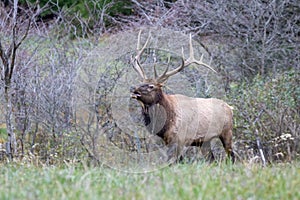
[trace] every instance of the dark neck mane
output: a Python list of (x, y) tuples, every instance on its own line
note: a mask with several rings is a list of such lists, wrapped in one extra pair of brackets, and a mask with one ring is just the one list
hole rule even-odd
[[(155, 134), (162, 138), (164, 138), (165, 134), (165, 132), (169, 130), (170, 127), (174, 121), (175, 117), (175, 114), (173, 110), (173, 103), (169, 97), (169, 96), (161, 92), (158, 97), (158, 101), (154, 104), (150, 105), (144, 105), (143, 113), (144, 119), (145, 124), (150, 132), (155, 132)], [(157, 126), (158, 123), (159, 125), (159, 122), (164, 123), (162, 124)], [(150, 123), (154, 123), (156, 120), (156, 124), (155, 125), (154, 125)]]

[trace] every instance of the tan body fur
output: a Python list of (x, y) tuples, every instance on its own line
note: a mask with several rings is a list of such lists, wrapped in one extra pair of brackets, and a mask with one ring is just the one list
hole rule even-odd
[[(221, 140), (227, 153), (232, 152), (231, 142), (232, 144), (232, 110), (230, 106), (221, 100), (213, 98), (208, 99), (200, 98), (193, 98), (178, 94), (174, 95), (169, 95), (163, 94), (163, 100), (157, 103), (163, 107), (160, 109), (173, 108), (166, 111), (175, 113), (165, 122), (170, 124), (165, 132), (163, 138), (166, 144), (177, 143), (180, 147), (193, 145), (200, 146), (204, 142), (208, 141), (215, 137), (219, 137)], [(166, 101), (170, 105), (166, 106)]]
[(191, 35), (190, 36), (190, 56), (186, 60), (182, 55), (182, 61), (180, 66), (170, 71), (166, 68), (164, 72), (159, 76), (156, 70), (156, 65), (154, 65), (154, 78), (147, 78), (143, 68), (140, 63), (140, 58), (144, 51), (150, 38), (150, 35), (144, 45), (140, 50), (140, 32), (138, 37), (137, 54), (132, 60), (133, 68), (143, 79), (142, 83), (130, 88), (131, 97), (137, 100), (141, 105), (145, 123), (150, 133), (155, 134), (162, 138), (172, 151), (175, 146), (177, 155), (179, 157), (184, 146), (201, 146), (203, 142), (208, 141), (216, 137), (220, 138), (225, 149), (228, 155), (231, 155), (234, 162), (234, 155), (232, 149), (232, 119), (233, 115), (231, 107), (222, 100), (212, 98), (208, 99), (200, 98), (193, 98), (178, 94), (172, 95), (165, 94), (162, 90), (164, 83), (172, 76), (191, 64), (201, 65), (215, 72), (211, 67), (203, 62), (202, 59), (198, 60), (194, 58)]

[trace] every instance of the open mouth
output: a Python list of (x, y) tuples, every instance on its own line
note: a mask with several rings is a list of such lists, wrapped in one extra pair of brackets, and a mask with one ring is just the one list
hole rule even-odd
[(138, 92), (136, 91), (132, 93), (131, 94), (131, 98), (137, 99), (142, 95)]

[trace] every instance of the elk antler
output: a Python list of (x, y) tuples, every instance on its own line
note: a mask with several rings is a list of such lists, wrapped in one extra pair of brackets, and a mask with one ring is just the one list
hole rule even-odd
[(140, 58), (144, 51), (150, 39), (151, 35), (151, 33), (149, 33), (149, 35), (145, 43), (141, 49), (140, 48), (140, 39), (141, 33), (142, 31), (140, 30), (138, 35), (137, 48), (137, 52), (135, 57), (133, 58), (131, 58), (131, 62), (133, 63), (133, 67), (134, 69), (144, 80), (148, 78), (147, 77), (144, 71), (144, 70), (140, 64)]
[(192, 44), (192, 37), (190, 33), (189, 47), (190, 55), (188, 59), (184, 60), (184, 54), (182, 50), (182, 61), (181, 65), (173, 70), (168, 72), (169, 67), (167, 67), (163, 74), (156, 79), (157, 82), (159, 83), (163, 83), (171, 76), (179, 72), (186, 67), (193, 63), (200, 65), (202, 65), (207, 68), (212, 70), (212, 71), (216, 72), (215, 70), (208, 65), (202, 61), (203, 57), (203, 54), (200, 59), (201, 60), (196, 60), (194, 57), (194, 52)]

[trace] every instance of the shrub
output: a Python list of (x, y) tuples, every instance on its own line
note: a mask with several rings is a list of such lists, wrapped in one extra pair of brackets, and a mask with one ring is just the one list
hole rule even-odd
[[(274, 77), (264, 77), (257, 75), (249, 84), (245, 81), (238, 83), (232, 83), (228, 101), (234, 105), (235, 123), (235, 133), (237, 150), (239, 154), (248, 159), (249, 157), (258, 155), (257, 139), (261, 140), (266, 159), (269, 161), (273, 161), (278, 159), (283, 160), (290, 160), (295, 159), (300, 152), (300, 148), (299, 144), (300, 140), (300, 116), (299, 118), (300, 110), (299, 108), (300, 104), (300, 90), (298, 81), (299, 79), (299, 72), (292, 70), (283, 73)], [(258, 135), (255, 134), (257, 131)]]

